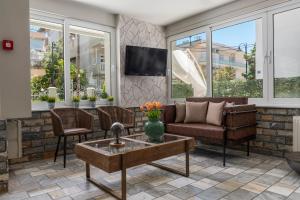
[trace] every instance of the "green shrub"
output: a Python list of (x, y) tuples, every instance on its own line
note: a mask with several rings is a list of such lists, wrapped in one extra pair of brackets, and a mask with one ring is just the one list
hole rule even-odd
[(54, 97), (47, 97), (47, 102), (50, 103), (55, 103), (56, 102), (56, 98)]
[(94, 102), (98, 99), (97, 98), (96, 96), (91, 96), (90, 98), (89, 96), (89, 101)]
[(80, 102), (80, 97), (78, 96), (73, 96), (72, 101), (76, 103), (76, 102)]
[(114, 97), (112, 96), (108, 96), (107, 100), (110, 102), (113, 102), (114, 101)]

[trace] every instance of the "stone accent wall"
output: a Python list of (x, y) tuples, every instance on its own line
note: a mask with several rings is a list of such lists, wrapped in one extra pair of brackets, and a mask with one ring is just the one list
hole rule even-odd
[(286, 108), (266, 108), (258, 107), (257, 110), (258, 111), (257, 116), (257, 137), (255, 141), (251, 143), (252, 151), (259, 153), (266, 154), (283, 157), (286, 152), (292, 151), (293, 135), (293, 116), (300, 115), (300, 109)]
[(9, 176), (8, 171), (8, 165), (7, 148), (6, 129), (6, 122), (0, 120), (0, 193), (7, 192), (8, 190), (8, 180)]
[[(23, 162), (41, 159), (45, 159), (54, 157), (55, 152), (58, 138), (54, 134), (52, 130), (52, 123), (50, 115), (50, 112), (46, 111), (38, 112), (32, 112), (32, 117), (25, 119), (20, 119), (22, 122), (22, 146), (23, 154), (22, 158), (15, 159), (11, 159), (9, 163)], [(95, 139), (99, 139), (103, 138), (104, 134), (100, 127), (98, 118), (95, 108), (86, 110), (94, 115), (94, 133), (87, 136), (89, 140)], [(139, 112), (137, 108), (129, 108), (136, 112), (136, 128), (131, 131), (138, 132), (143, 131), (143, 127), (145, 119), (142, 113)], [(75, 145), (78, 141), (78, 136), (68, 137), (68, 143), (67, 145), (68, 153), (72, 153)], [(62, 155), (63, 141), (61, 141), (60, 150), (59, 155)], [(84, 141), (84, 138), (81, 139)]]
[(121, 93), (120, 97), (122, 106), (130, 107), (134, 107), (139, 106), (144, 103), (148, 101), (159, 101), (166, 104), (167, 96), (167, 81), (166, 77), (152, 76), (124, 76), (125, 68), (125, 61), (126, 45), (140, 46), (144, 47), (161, 48), (166, 48), (166, 39), (163, 27), (155, 25), (135, 19), (134, 18), (122, 15), (119, 15), (118, 20), (118, 27), (120, 38), (120, 85)]

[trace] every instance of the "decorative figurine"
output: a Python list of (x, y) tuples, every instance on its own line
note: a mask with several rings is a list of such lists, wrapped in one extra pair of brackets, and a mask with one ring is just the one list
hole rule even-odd
[(125, 144), (125, 142), (121, 142), (120, 139), (120, 137), (123, 133), (125, 129), (124, 130), (124, 125), (118, 122), (114, 122), (116, 123), (113, 123), (111, 127), (111, 131), (113, 134), (115, 138), (115, 141), (110, 143), (110, 147), (111, 146), (119, 148), (117, 147), (123, 147)]

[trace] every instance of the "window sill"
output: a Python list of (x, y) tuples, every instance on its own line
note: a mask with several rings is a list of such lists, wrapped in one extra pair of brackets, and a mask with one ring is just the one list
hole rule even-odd
[[(45, 102), (41, 102), (43, 103), (38, 103), (32, 104), (32, 112), (44, 112), (42, 111), (46, 112), (50, 110), (48, 107), (48, 104)], [(63, 103), (57, 103), (55, 106), (55, 108), (71, 108), (74, 106), (66, 105)], [(95, 108), (85, 104), (84, 105), (80, 105), (79, 108), (87, 110), (91, 109), (95, 109)], [(96, 107), (102, 106), (106, 106), (109, 104), (104, 104), (98, 103), (97, 102)]]

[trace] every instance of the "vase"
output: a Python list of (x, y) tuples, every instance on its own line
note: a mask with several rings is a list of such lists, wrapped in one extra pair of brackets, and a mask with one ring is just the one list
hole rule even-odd
[(145, 123), (144, 130), (145, 128), (145, 133), (148, 137), (150, 142), (154, 143), (158, 143), (162, 142), (162, 137), (164, 133), (164, 124), (158, 119), (150, 119)]
[(90, 104), (92, 108), (95, 108), (96, 106), (96, 102), (94, 101), (90, 101)]
[(55, 107), (55, 103), (48, 103), (48, 107), (49, 109), (53, 109)]
[(75, 108), (79, 108), (79, 102), (73, 102), (73, 107)]

